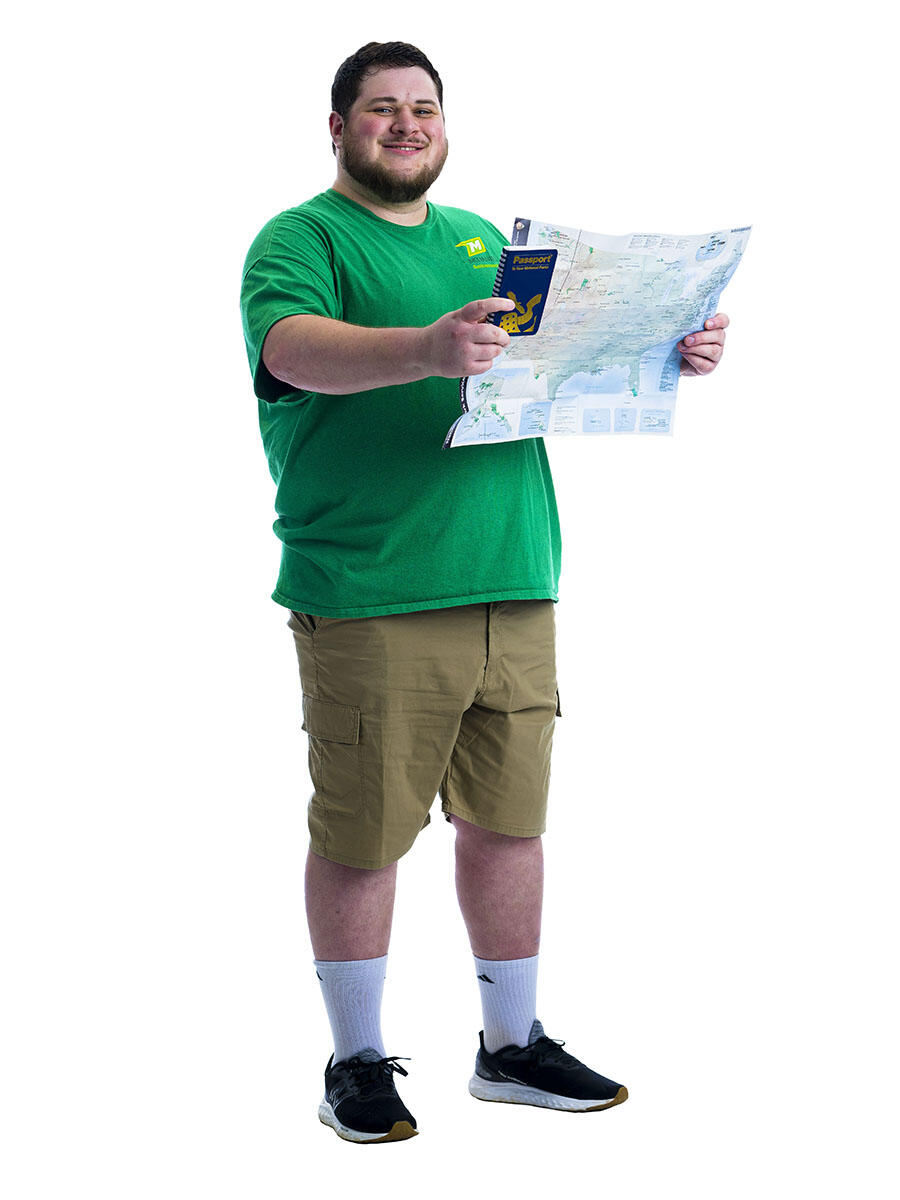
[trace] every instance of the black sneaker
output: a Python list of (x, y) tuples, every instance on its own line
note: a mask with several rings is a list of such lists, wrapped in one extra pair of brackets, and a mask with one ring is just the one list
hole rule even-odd
[(535, 1019), (530, 1032), (528, 1045), (524, 1047), (512, 1044), (490, 1053), (485, 1050), (483, 1032), (479, 1033), (480, 1047), (476, 1060), (475, 1073), (469, 1083), (469, 1093), (482, 1100), (524, 1104), (573, 1112), (597, 1111), (622, 1103), (629, 1097), (625, 1087), (592, 1071), (562, 1048), (563, 1042), (546, 1037), (541, 1023)]
[(406, 1139), (417, 1135), (416, 1121), (400, 1099), (393, 1081), (393, 1071), (407, 1076), (408, 1072), (398, 1064), (396, 1057), (383, 1058), (373, 1049), (365, 1049), (358, 1054), (334, 1064), (332, 1055), (325, 1069), (325, 1095), (318, 1111), (319, 1121), (330, 1126), (343, 1139), (360, 1143), (379, 1143)]

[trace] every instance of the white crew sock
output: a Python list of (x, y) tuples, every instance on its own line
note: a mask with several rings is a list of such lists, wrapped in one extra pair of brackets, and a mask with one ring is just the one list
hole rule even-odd
[(346, 961), (324, 961), (314, 960), (334, 1040), (334, 1063), (342, 1061), (367, 1048), (374, 1049), (380, 1057), (386, 1057), (381, 1031), (380, 1014), (387, 955), (377, 958)]
[(538, 956), (532, 957), (513, 960), (485, 960), (475, 956), (476, 973), (478, 977), (483, 1011), (485, 1048), (490, 1054), (510, 1043), (526, 1047), (536, 1015), (536, 997)]

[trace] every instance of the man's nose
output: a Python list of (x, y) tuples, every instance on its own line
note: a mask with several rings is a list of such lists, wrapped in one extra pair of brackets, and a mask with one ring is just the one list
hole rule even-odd
[(405, 134), (409, 134), (418, 128), (418, 122), (412, 109), (406, 105), (397, 109), (395, 114), (395, 118), (392, 124), (392, 131)]

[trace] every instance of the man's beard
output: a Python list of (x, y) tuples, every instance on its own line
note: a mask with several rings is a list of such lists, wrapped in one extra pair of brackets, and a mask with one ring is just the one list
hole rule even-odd
[(447, 156), (448, 148), (446, 142), (440, 159), (430, 166), (423, 165), (416, 175), (399, 176), (392, 173), (380, 164), (363, 158), (358, 152), (355, 138), (345, 131), (340, 151), (342, 166), (349, 176), (384, 202), (394, 204), (412, 203), (425, 194), (440, 174)]

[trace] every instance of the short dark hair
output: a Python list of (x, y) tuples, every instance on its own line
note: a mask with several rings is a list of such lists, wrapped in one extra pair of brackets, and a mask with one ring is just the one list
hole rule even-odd
[(443, 111), (443, 92), (441, 79), (436, 70), (425, 54), (415, 46), (402, 42), (390, 42), (386, 43), (370, 42), (362, 47), (344, 61), (338, 69), (333, 82), (331, 97), (332, 109), (345, 120), (350, 109), (358, 96), (362, 80), (368, 75), (382, 69), (396, 67), (419, 67), (428, 73), (434, 82), (439, 103)]

